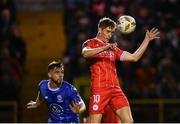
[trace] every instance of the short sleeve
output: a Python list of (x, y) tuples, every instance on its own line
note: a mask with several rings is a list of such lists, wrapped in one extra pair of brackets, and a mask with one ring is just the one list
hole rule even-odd
[(43, 80), (39, 82), (38, 86), (38, 90), (41, 91), (41, 88), (43, 84), (44, 80)]
[(122, 61), (126, 52), (118, 48), (116, 48), (116, 50), (114, 52), (116, 60), (118, 60)]
[(73, 86), (71, 88), (71, 99), (75, 101), (79, 104), (83, 102), (83, 101), (78, 92), (77, 93), (77, 89)]
[(86, 41), (82, 44), (82, 48), (89, 46), (88, 45), (87, 41)]
[(93, 48), (93, 44), (92, 40), (87, 40), (82, 44), (82, 48), (86, 47)]

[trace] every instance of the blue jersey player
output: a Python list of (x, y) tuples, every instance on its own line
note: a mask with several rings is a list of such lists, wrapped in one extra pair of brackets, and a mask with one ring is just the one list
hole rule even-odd
[(49, 113), (49, 117), (48, 122), (51, 123), (59, 123), (57, 122), (66, 123), (79, 123), (80, 121), (78, 114), (83, 113), (81, 112), (85, 111), (86, 107), (83, 101), (79, 95), (75, 87), (67, 82), (63, 80), (64, 74), (64, 69), (63, 64), (59, 61), (52, 61), (48, 66), (48, 74), (49, 80), (42, 80), (39, 84), (38, 89), (39, 87), (39, 91), (37, 96), (36, 101), (31, 101), (27, 104), (27, 108), (37, 108), (44, 100), (47, 104)]

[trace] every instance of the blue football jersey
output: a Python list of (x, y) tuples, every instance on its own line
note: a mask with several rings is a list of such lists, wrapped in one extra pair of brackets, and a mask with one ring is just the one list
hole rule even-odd
[(50, 88), (50, 81), (48, 80), (42, 80), (39, 84), (39, 90), (42, 96), (46, 102), (48, 106), (49, 116), (48, 122), (53, 123), (53, 122), (58, 123), (56, 122), (69, 123), (78, 123), (80, 122), (79, 115), (75, 113), (70, 109), (69, 105), (74, 101), (78, 102), (79, 104), (83, 102), (76, 89), (74, 86), (67, 82), (63, 81), (60, 87), (54, 89)]

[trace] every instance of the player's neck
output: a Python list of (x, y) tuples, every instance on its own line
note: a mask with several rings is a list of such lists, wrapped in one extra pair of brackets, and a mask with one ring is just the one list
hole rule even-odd
[(101, 42), (105, 42), (105, 38), (104, 37), (100, 35), (100, 34), (99, 32), (95, 38), (97, 39), (97, 40)]
[(51, 80), (50, 83), (50, 87), (53, 88), (59, 88), (61, 86), (62, 82), (62, 80), (60, 83), (56, 83)]

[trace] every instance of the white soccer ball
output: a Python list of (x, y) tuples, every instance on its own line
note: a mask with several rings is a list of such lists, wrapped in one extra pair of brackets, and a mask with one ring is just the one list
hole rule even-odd
[(117, 25), (118, 30), (123, 34), (128, 34), (133, 32), (134, 31), (136, 27), (136, 23), (135, 19), (131, 16), (127, 15), (122, 15), (124, 16), (121, 16), (118, 18)]

